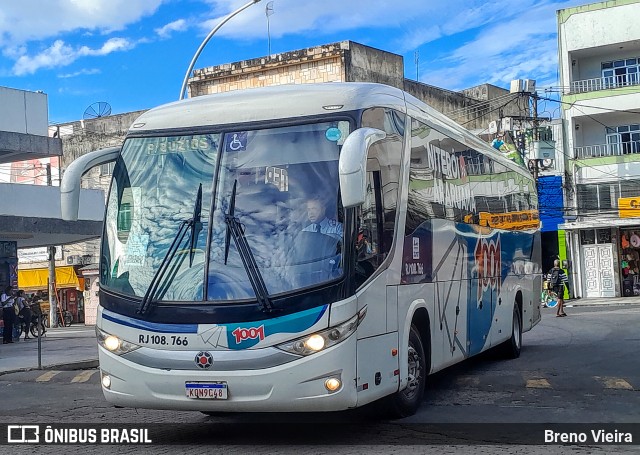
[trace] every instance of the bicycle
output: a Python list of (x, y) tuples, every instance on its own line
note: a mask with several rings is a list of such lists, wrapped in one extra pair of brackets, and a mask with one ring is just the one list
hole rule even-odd
[(557, 306), (557, 302), (558, 298), (557, 294), (551, 289), (548, 289), (548, 282), (545, 282), (543, 288), (541, 295), (541, 303), (543, 308), (553, 308)]
[[(31, 320), (28, 324), (28, 331), (33, 338), (38, 338), (38, 319), (36, 315), (32, 315)], [(16, 320), (14, 327), (14, 338), (19, 338), (22, 333), (25, 332), (24, 327), (27, 322), (21, 317)], [(44, 324), (42, 322), (40, 335), (43, 335), (46, 331)]]
[[(63, 327), (69, 327), (73, 321), (73, 317), (70, 311), (64, 309), (63, 314), (62, 320), (57, 312), (53, 320), (54, 326)], [(48, 314), (43, 314), (43, 324), (48, 327), (50, 327)]]

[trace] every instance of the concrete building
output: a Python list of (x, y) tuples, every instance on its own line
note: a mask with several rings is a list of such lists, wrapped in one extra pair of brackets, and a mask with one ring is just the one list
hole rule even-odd
[(565, 205), (564, 196), (566, 159), (562, 148), (563, 140), (563, 125), (561, 119), (555, 119), (549, 122), (545, 122), (543, 129), (547, 131), (550, 140), (546, 141), (553, 150), (552, 158), (540, 160), (538, 164), (539, 174), (537, 185), (539, 201), (540, 220), (542, 225), (541, 229), (542, 249), (541, 254), (543, 271), (551, 270), (554, 259), (567, 260), (566, 232), (558, 227), (564, 223)]
[(571, 264), (570, 272), (575, 295), (581, 297), (610, 297), (640, 294), (640, 144), (640, 29), (636, 26), (640, 14), (640, 1), (619, 0), (595, 3), (557, 11), (560, 79), (564, 92), (562, 97), (565, 149), (568, 156), (567, 207), (566, 222), (559, 227), (566, 231)]
[[(85, 190), (81, 191), (82, 208), (78, 222), (69, 222), (61, 220), (59, 185), (59, 159), (62, 154), (62, 142), (59, 137), (50, 136), (48, 129), (48, 107), (46, 94), (0, 87), (0, 287), (10, 286), (33, 291), (48, 289), (47, 246), (58, 246), (94, 238), (101, 233), (104, 193), (96, 190)], [(68, 287), (71, 293), (76, 293), (81, 284), (73, 269), (60, 267), (56, 272), (57, 281), (64, 293)], [(43, 260), (41, 267), (32, 267), (33, 261)]]
[(530, 114), (519, 107), (528, 103), (518, 103), (524, 94), (520, 93), (511, 94), (508, 90), (488, 84), (484, 84), (457, 92), (429, 85), (405, 78), (403, 56), (350, 41), (343, 41), (254, 59), (197, 69), (189, 80), (188, 87), (191, 97), (243, 89), (284, 84), (335, 82), (376, 82), (396, 87), (406, 91), (469, 129), (487, 129), (490, 122), (504, 116), (521, 116)]

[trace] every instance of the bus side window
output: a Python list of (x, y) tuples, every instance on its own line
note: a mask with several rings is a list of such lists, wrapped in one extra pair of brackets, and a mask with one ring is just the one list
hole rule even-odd
[(370, 148), (367, 169), (368, 190), (367, 201), (363, 205), (359, 220), (357, 246), (358, 255), (356, 269), (358, 286), (364, 282), (383, 262), (391, 250), (395, 233), (395, 226), (401, 159), (404, 133), (404, 115), (387, 108), (371, 108), (364, 111), (362, 115), (362, 126), (381, 129), (387, 133), (387, 137)]
[(376, 202), (376, 197), (374, 172), (367, 172), (367, 194), (365, 202), (362, 206), (358, 219), (358, 232), (356, 242), (356, 275), (357, 286), (359, 286), (367, 280), (375, 271), (381, 261), (379, 250), (380, 241), (379, 236), (379, 225), (378, 218), (380, 213), (379, 206)]

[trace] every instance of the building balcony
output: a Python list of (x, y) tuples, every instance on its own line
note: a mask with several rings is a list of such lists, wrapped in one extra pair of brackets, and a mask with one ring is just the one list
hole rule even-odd
[(574, 148), (576, 159), (595, 158), (613, 156), (619, 156), (640, 153), (640, 142), (634, 142), (624, 142), (608, 144), (595, 145), (591, 145)]
[(571, 82), (571, 93), (581, 93), (613, 89), (640, 85), (640, 81), (636, 72), (632, 74), (629, 74), (595, 78), (575, 81)]

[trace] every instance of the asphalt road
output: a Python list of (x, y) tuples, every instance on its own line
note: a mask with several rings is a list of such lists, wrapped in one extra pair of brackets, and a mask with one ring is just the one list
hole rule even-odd
[(154, 428), (156, 440), (152, 446), (11, 446), (11, 453), (136, 453), (141, 451), (157, 453), (198, 453), (214, 449), (229, 453), (427, 453), (548, 453), (638, 453), (638, 440), (635, 446), (595, 446), (591, 443), (567, 445), (541, 445), (517, 445), (508, 444), (510, 432), (537, 432), (553, 424), (576, 423), (583, 429), (598, 429), (607, 424), (631, 424), (640, 440), (640, 305), (568, 308), (569, 317), (556, 319), (551, 310), (544, 310), (542, 322), (524, 336), (522, 356), (515, 360), (502, 360), (489, 353), (431, 376), (424, 405), (414, 417), (393, 421), (380, 420), (371, 406), (354, 412), (323, 414), (250, 414), (207, 416), (197, 413), (113, 408), (104, 401), (99, 385), (99, 373), (95, 370), (50, 372), (32, 371), (0, 376), (0, 420), (5, 423), (38, 423), (42, 424), (81, 423), (121, 425), (138, 424)]

